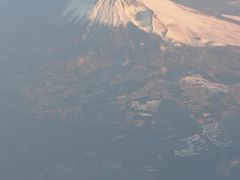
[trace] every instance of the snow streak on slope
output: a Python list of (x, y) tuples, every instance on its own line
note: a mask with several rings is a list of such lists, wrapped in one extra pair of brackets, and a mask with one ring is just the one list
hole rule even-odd
[(236, 21), (240, 22), (240, 16), (229, 15), (227, 14), (222, 14), (222, 16), (233, 20)]
[(72, 0), (68, 5), (67, 7), (62, 15), (62, 17), (67, 17), (69, 21), (74, 22), (77, 24), (81, 19), (87, 12), (91, 7), (95, 1), (96, 0)]
[[(240, 46), (240, 26), (226, 21), (205, 15), (202, 13), (190, 8), (177, 4), (170, 0), (97, 0), (87, 12), (86, 17), (89, 21), (89, 27), (104, 24), (107, 26), (116, 27), (125, 27), (130, 23), (134, 25), (138, 28), (148, 33), (153, 33), (159, 35), (161, 39), (191, 46), (203, 46), (207, 45), (218, 46), (225, 46), (227, 45)], [(82, 16), (81, 5), (82, 0), (74, 0), (70, 5), (65, 13), (66, 16), (71, 11), (71, 18), (79, 21)]]

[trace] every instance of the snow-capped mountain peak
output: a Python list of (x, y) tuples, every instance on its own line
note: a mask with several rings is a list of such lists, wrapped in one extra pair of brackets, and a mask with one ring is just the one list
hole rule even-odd
[[(84, 17), (89, 21), (88, 28), (95, 26), (102, 25), (118, 28), (121, 27), (126, 27), (131, 24), (143, 31), (156, 34), (163, 40), (191, 46), (204, 46), (208, 45), (217, 46), (225, 46), (227, 45), (240, 46), (240, 26), (214, 17), (209, 16), (190, 8), (178, 4), (170, 0), (98, 0), (95, 2), (91, 2), (89, 7), (86, 12)], [(73, 0), (64, 14), (78, 21), (79, 23), (82, 16), (81, 6), (81, 0)]]

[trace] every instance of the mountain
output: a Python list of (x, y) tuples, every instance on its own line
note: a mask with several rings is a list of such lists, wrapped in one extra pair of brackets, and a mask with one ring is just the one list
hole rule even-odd
[[(150, 123), (156, 123), (157, 116), (169, 116), (170, 110), (166, 110), (165, 102), (173, 102), (171, 109), (176, 109), (180, 112), (186, 112), (198, 124), (200, 129), (205, 132), (205, 125), (214, 124), (213, 128), (223, 128), (229, 138), (232, 133), (229, 127), (222, 125), (228, 120), (233, 123), (238, 123), (234, 120), (239, 114), (239, 81), (240, 77), (239, 50), (240, 42), (239, 25), (216, 18), (168, 0), (155, 1), (151, 0), (105, 0), (91, 1), (73, 0), (67, 6), (61, 17), (64, 19), (64, 25), (68, 25), (66, 21), (70, 21), (70, 25), (76, 32), (71, 35), (65, 33), (66, 37), (62, 43), (64, 48), (59, 50), (57, 58), (53, 58), (42, 65), (38, 66), (40, 77), (24, 89), (24, 94), (32, 105), (31, 107), (36, 114), (63, 118), (76, 117), (87, 112), (92, 116), (99, 114), (110, 121), (113, 111), (117, 114), (114, 118), (121, 119), (121, 123), (125, 124), (129, 123), (140, 126)], [(225, 145), (215, 140), (211, 139), (211, 143)], [(211, 121), (204, 115), (211, 114)], [(205, 138), (211, 137), (211, 135), (202, 134)], [(236, 137), (240, 137), (240, 133), (234, 132)]]
[[(182, 133), (179, 138), (183, 136), (185, 130), (178, 130), (179, 126), (191, 126), (196, 122), (200, 137), (218, 147), (229, 146), (230, 142), (237, 141), (240, 134), (236, 131), (230, 131), (234, 124), (239, 124), (236, 120), (239, 115), (239, 81), (240, 77), (239, 50), (240, 42), (239, 25), (216, 18), (168, 0), (155, 1), (151, 0), (104, 0), (92, 1), (72, 0), (62, 15), (65, 25), (68, 20), (76, 32), (69, 39), (64, 41), (65, 45), (58, 57), (48, 61), (41, 67), (40, 76), (37, 81), (24, 88), (24, 92), (31, 105), (32, 111), (42, 117), (43, 115), (64, 118), (76, 118), (83, 115), (93, 117), (109, 123), (117, 123), (126, 126), (132, 125), (139, 127), (158, 124), (167, 119), (170, 123), (180, 123), (176, 131)], [(172, 116), (172, 112), (187, 114), (188, 124), (182, 123), (177, 116)], [(176, 151), (178, 155), (185, 155), (180, 151)], [(192, 132), (194, 128), (187, 129)]]
[(163, 0), (159, 1), (151, 0), (99, 0), (94, 2), (90, 2), (91, 5), (86, 7), (86, 13), (84, 14), (82, 8), (83, 8), (81, 0), (74, 0), (67, 8), (63, 15), (68, 17), (72, 20), (75, 20), (76, 23), (80, 23), (84, 19), (87, 23), (87, 31), (91, 31), (93, 29), (97, 30), (103, 25), (107, 27), (118, 28), (125, 28), (131, 24), (138, 29), (147, 33), (152, 33), (157, 35), (164, 41), (171, 42), (177, 45), (181, 45), (182, 44), (190, 46), (204, 46), (208, 45), (213, 46), (225, 46), (230, 45), (235, 46), (239, 46), (240, 36), (240, 26), (211, 16), (208, 16), (203, 13), (185, 6), (176, 3), (170, 0)]
[(214, 0), (88, 0), (46, 0), (38, 1), (26, 0), (13, 2), (5, 0), (0, 17), (4, 25), (0, 29), (1, 38), (0, 60), (0, 91), (1, 141), (0, 156), (1, 160), (0, 173), (4, 180), (20, 179), (59, 180), (69, 179), (94, 180), (119, 179), (129, 180), (190, 179), (198, 180), (209, 179), (214, 180), (219, 179), (238, 180), (240, 176), (240, 64), (240, 54), (239, 23), (236, 19), (239, 15), (239, 9), (235, 7), (238, 1)]

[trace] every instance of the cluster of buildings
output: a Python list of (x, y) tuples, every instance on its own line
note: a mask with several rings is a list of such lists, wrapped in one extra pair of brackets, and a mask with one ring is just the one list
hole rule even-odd
[(229, 92), (229, 90), (227, 86), (223, 84), (214, 83), (209, 81), (202, 76), (203, 75), (197, 74), (192, 74), (190, 75), (185, 77), (181, 79), (181, 83), (185, 84), (185, 86), (191, 86), (192, 88), (205, 89), (214, 92), (221, 92), (225, 93)]
[(207, 144), (210, 143), (215, 146), (220, 147), (226, 147), (230, 146), (232, 142), (224, 138), (223, 130), (221, 130), (219, 117), (217, 115), (217, 111), (216, 114), (210, 113), (212, 112), (211, 108), (211, 104), (207, 103), (202, 103), (201, 99), (198, 101), (199, 98), (194, 96), (203, 93), (203, 95), (209, 96), (208, 90), (209, 91), (228, 93), (228, 87), (224, 85), (220, 84), (213, 83), (205, 79), (199, 74), (192, 74), (181, 79), (179, 83), (180, 83), (178, 87), (178, 92), (175, 98), (178, 104), (183, 108), (190, 112), (192, 120), (193, 118), (201, 129), (201, 133), (199, 133), (181, 140), (182, 143), (185, 143), (185, 148), (175, 151), (175, 155), (180, 156), (186, 156), (198, 154), (202, 153), (207, 151)]

